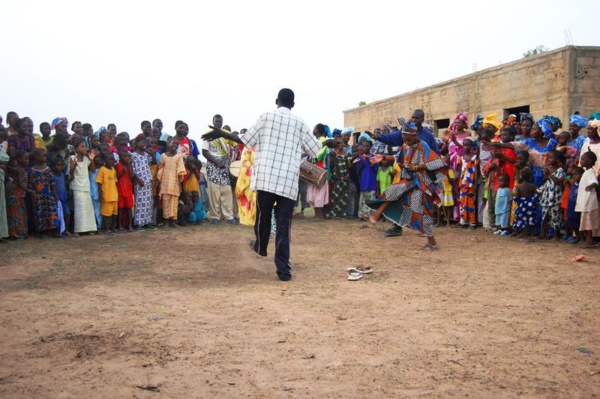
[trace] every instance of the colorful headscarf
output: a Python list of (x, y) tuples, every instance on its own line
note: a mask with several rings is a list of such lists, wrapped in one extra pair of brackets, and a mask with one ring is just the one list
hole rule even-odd
[(482, 125), (484, 118), (479, 114), (478, 114), (474, 122), (471, 126), (471, 130), (476, 131), (480, 130), (479, 129)]
[(588, 119), (578, 114), (574, 114), (570, 116), (570, 124), (573, 124), (582, 128), (586, 127), (588, 122)]
[(517, 116), (513, 114), (511, 114), (502, 122), (504, 126), (504, 127), (509, 128), (513, 135), (516, 135), (521, 133), (520, 125), (518, 121), (517, 120)]
[(335, 138), (335, 136), (340, 136), (342, 132), (341, 130), (336, 128), (336, 129), (333, 130), (332, 134)]
[(449, 128), (451, 132), (456, 132), (456, 123), (458, 120), (462, 120), (464, 122), (465, 126), (468, 126), (468, 116), (466, 113), (462, 112), (461, 112), (454, 117), (452, 122)]
[(486, 116), (483, 120), (483, 126), (485, 127), (486, 124), (490, 124), (496, 128), (498, 130), (502, 127), (502, 123), (498, 122), (495, 120), (498, 116), (498, 114), (494, 113)]
[(521, 125), (525, 120), (529, 120), (532, 124), (532, 126), (535, 122), (533, 115), (530, 113), (523, 112), (519, 114), (519, 121)]
[(561, 120), (557, 117), (549, 115), (544, 115), (541, 119), (536, 122), (540, 127), (545, 137), (548, 138), (552, 137), (555, 132), (562, 126)]
[(600, 120), (600, 112), (595, 112), (597, 113), (594, 113), (590, 115), (589, 120), (593, 120), (596, 119)]
[(66, 125), (68, 125), (68, 121), (66, 117), (58, 117), (54, 119), (51, 124), (51, 129), (54, 130), (55, 130), (56, 126), (62, 122), (64, 121)]
[(343, 129), (341, 133), (343, 135), (351, 135), (354, 131), (355, 130), (353, 126), (349, 126), (349, 127)]
[(99, 130), (94, 133), (96, 137), (100, 137), (100, 136), (103, 132), (107, 131), (107, 128), (104, 126), (102, 126), (98, 129)]
[(333, 137), (332, 134), (331, 130), (328, 125), (324, 125), (324, 131), (326, 135), (326, 137), (331, 138)]
[(366, 133), (365, 134), (364, 132), (360, 134), (358, 138), (358, 142), (360, 145), (360, 142), (364, 139), (372, 143), (373, 141), (371, 137)]
[(417, 134), (417, 129), (418, 131), (416, 124), (412, 122), (406, 122), (400, 126), (402, 134), (415, 135)]

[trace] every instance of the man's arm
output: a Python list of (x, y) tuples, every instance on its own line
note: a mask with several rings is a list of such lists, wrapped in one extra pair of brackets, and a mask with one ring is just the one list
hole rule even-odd
[(393, 146), (402, 146), (403, 144), (403, 140), (401, 134), (402, 133), (398, 131), (396, 132), (390, 133), (385, 135), (381, 135), (381, 134), (374, 137), (375, 139), (376, 140), (388, 145)]
[(207, 161), (212, 163), (218, 167), (218, 168), (223, 169), (225, 166), (219, 161), (212, 156), (208, 150), (204, 149), (202, 150), (202, 154), (207, 160)]

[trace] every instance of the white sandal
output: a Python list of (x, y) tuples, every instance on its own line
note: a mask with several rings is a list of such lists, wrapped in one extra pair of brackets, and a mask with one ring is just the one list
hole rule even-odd
[(350, 281), (357, 281), (362, 279), (363, 278), (363, 274), (359, 272), (349, 272), (348, 279)]

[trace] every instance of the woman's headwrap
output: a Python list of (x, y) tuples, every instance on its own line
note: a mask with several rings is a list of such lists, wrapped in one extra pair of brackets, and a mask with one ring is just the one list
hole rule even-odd
[(95, 136), (99, 138), (102, 133), (108, 130), (107, 129), (105, 126), (101, 126), (94, 134)]
[(476, 131), (480, 130), (479, 129), (482, 125), (484, 118), (479, 114), (478, 114), (474, 122), (471, 126), (471, 130)]
[(415, 135), (417, 134), (417, 125), (412, 122), (405, 122), (404, 124), (400, 126), (402, 134)]
[(516, 135), (521, 133), (520, 124), (517, 120), (517, 116), (513, 114), (511, 114), (502, 122), (504, 126), (504, 127), (510, 129), (513, 135)]
[(64, 121), (66, 125), (68, 125), (68, 121), (66, 117), (58, 117), (54, 119), (51, 124), (51, 129), (54, 130), (55, 130), (56, 126), (62, 122)]
[(541, 119), (536, 122), (540, 127), (545, 137), (548, 138), (552, 137), (557, 130), (562, 127), (562, 121), (557, 117), (549, 115), (544, 115)]
[(495, 120), (498, 116), (498, 114), (494, 113), (486, 116), (483, 120), (483, 126), (485, 127), (486, 124), (489, 124), (493, 126), (498, 130), (502, 127), (502, 123), (498, 122)]
[(351, 135), (354, 131), (355, 130), (353, 126), (349, 126), (349, 127), (343, 129), (341, 133), (343, 136), (346, 135)]
[(335, 138), (335, 136), (340, 136), (342, 132), (341, 130), (336, 128), (336, 129), (333, 130), (332, 134)]
[(600, 128), (600, 121), (599, 119), (589, 120), (588, 126), (589, 126), (596, 129)]
[(372, 143), (373, 141), (371, 137), (366, 133), (365, 134), (364, 132), (360, 134), (358, 138), (358, 143), (360, 144), (363, 139), (368, 141)]
[(596, 113), (591, 114), (589, 118), (590, 121), (596, 119), (600, 120), (600, 112), (596, 112)]
[(532, 124), (532, 126), (535, 122), (533, 115), (530, 113), (523, 112), (519, 114), (519, 121), (522, 125), (525, 120), (529, 120)]
[(326, 135), (327, 138), (331, 138), (333, 137), (332, 134), (331, 130), (328, 125), (324, 125), (324, 131)]
[(454, 117), (452, 122), (449, 128), (451, 132), (456, 132), (456, 123), (458, 120), (462, 120), (464, 123), (466, 128), (467, 125), (468, 127), (468, 116), (466, 113), (462, 112), (461, 112)]
[(578, 126), (581, 128), (587, 127), (588, 119), (578, 114), (574, 114), (570, 116), (570, 124), (572, 124)]

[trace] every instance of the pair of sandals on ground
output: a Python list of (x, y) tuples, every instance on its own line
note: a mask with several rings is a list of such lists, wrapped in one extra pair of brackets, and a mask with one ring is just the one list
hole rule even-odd
[(348, 275), (348, 280), (351, 281), (357, 281), (361, 280), (364, 276), (366, 274), (370, 274), (374, 271), (370, 268), (372, 267), (364, 266), (359, 266), (355, 267), (352, 267), (347, 269)]

